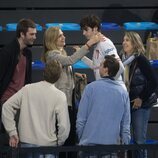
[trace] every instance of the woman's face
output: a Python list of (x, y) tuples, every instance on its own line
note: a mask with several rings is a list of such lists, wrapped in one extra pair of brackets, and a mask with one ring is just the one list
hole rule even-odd
[(129, 55), (132, 54), (133, 50), (134, 50), (131, 40), (126, 36), (124, 36), (122, 46), (123, 44), (123, 49), (125, 52), (125, 53)]
[(59, 33), (57, 41), (57, 47), (62, 48), (65, 46), (65, 37), (62, 31), (60, 30), (59, 29)]

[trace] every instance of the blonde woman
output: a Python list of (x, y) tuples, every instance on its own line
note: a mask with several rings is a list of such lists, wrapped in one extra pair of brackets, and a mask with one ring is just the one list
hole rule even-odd
[[(89, 51), (90, 47), (94, 44), (98, 42), (102, 39), (102, 34), (99, 34), (94, 36), (89, 40), (87, 41), (85, 45), (84, 45), (77, 51), (72, 55), (71, 56), (67, 56), (67, 54), (64, 48), (65, 44), (65, 38), (64, 34), (60, 28), (58, 27), (50, 27), (45, 31), (44, 38), (44, 50), (43, 59), (45, 62), (51, 60), (55, 60), (59, 61), (62, 65), (62, 73), (60, 78), (55, 84), (55, 86), (66, 94), (69, 110), (71, 125), (72, 128), (73, 124), (73, 122), (75, 122), (74, 118), (71, 117), (73, 116), (72, 109), (72, 95), (74, 87), (74, 79), (71, 65), (75, 63), (85, 55), (90, 52)], [(74, 136), (75, 135), (71, 135), (72, 129), (71, 127), (71, 129), (70, 134), (72, 140)], [(68, 142), (69, 145), (73, 145), (75, 143), (69, 142), (71, 143)]]
[[(142, 41), (138, 33), (134, 32), (130, 31), (132, 32), (126, 32), (124, 37), (123, 40), (123, 51), (122, 49), (123, 54), (122, 58), (125, 67), (124, 78), (125, 83), (129, 92), (130, 99), (131, 103), (131, 117), (132, 122), (131, 122), (133, 133), (133, 139), (135, 144), (143, 144), (146, 142), (146, 138), (147, 126), (150, 114), (150, 109), (152, 108), (144, 108), (144, 104), (145, 102), (151, 95), (156, 89), (157, 85), (156, 78), (149, 61), (147, 59), (144, 55), (145, 51), (145, 49)], [(147, 152), (143, 150), (139, 150), (134, 152), (134, 158), (147, 158)]]

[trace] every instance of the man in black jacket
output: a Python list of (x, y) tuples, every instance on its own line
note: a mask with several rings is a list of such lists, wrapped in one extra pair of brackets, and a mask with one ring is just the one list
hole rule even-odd
[[(30, 50), (26, 47), (33, 45), (34, 41), (36, 38), (36, 34), (37, 32), (35, 23), (30, 19), (22, 19), (18, 22), (16, 32), (16, 38), (10, 43), (3, 48), (0, 52), (0, 107), (1, 110), (3, 103), (19, 90), (26, 84), (31, 82), (32, 59), (32, 55)], [(1, 133), (5, 132), (4, 131), (3, 127), (1, 127)]]

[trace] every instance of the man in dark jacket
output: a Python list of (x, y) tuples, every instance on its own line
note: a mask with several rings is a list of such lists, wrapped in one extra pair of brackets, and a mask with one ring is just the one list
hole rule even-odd
[[(28, 19), (22, 19), (17, 23), (16, 37), (13, 41), (4, 47), (0, 52), (0, 107), (1, 110), (3, 103), (19, 90), (26, 84), (31, 82), (31, 72), (32, 56), (31, 52), (27, 47), (31, 45), (33, 45), (34, 41), (36, 38), (36, 33), (37, 33), (35, 24), (32, 20)], [(1, 133), (4, 132), (2, 126), (1, 131)]]

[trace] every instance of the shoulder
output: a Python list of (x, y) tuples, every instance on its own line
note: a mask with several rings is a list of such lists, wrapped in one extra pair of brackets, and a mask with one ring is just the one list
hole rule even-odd
[(49, 55), (60, 54), (62, 53), (58, 50), (51, 50), (46, 53)]
[(148, 59), (142, 54), (134, 56), (136, 57), (136, 60), (138, 64), (149, 64), (150, 66), (150, 63)]
[(38, 82), (34, 83), (27, 84), (23, 87), (22, 88), (23, 90), (33, 88), (40, 83)]
[(61, 52), (58, 50), (51, 50), (50, 52), (49, 50), (46, 54), (46, 58), (49, 58), (47, 59), (51, 58), (61, 55)]
[(109, 38), (105, 37), (104, 40), (99, 42), (101, 45), (105, 45), (103, 44), (110, 45), (115, 45), (113, 43)]
[(62, 53), (58, 50), (52, 50), (47, 52), (47, 57), (51, 57), (60, 55)]
[(94, 87), (94, 89), (99, 86), (106, 83), (102, 83), (105, 81), (103, 79), (99, 79), (90, 83), (85, 87), (88, 89), (93, 89)]
[(23, 51), (23, 55), (28, 57), (32, 57), (32, 51), (28, 48), (26, 47)]
[(19, 53), (20, 49), (20, 47), (19, 43), (17, 39), (14, 39), (14, 40), (7, 44), (1, 49), (1, 53), (6, 53), (8, 56), (10, 54), (11, 56), (15, 56), (14, 55)]
[(98, 48), (99, 46), (102, 50), (103, 51), (107, 51), (104, 53), (108, 54), (106, 53), (112, 52), (110, 51), (116, 52), (116, 48), (111, 40), (107, 38), (105, 38), (105, 41), (100, 41), (98, 44)]
[(67, 103), (67, 98), (65, 93), (58, 89), (54, 86), (55, 87), (56, 97), (59, 99), (56, 99), (60, 102), (64, 102)]
[(66, 98), (66, 96), (64, 92), (59, 89), (53, 84), (52, 84), (51, 88), (54, 94), (54, 90), (55, 92), (57, 97), (62, 98)]
[(20, 45), (17, 39), (16, 38), (13, 40), (4, 47), (6, 49), (14, 49), (12, 48), (16, 49), (20, 49)]

